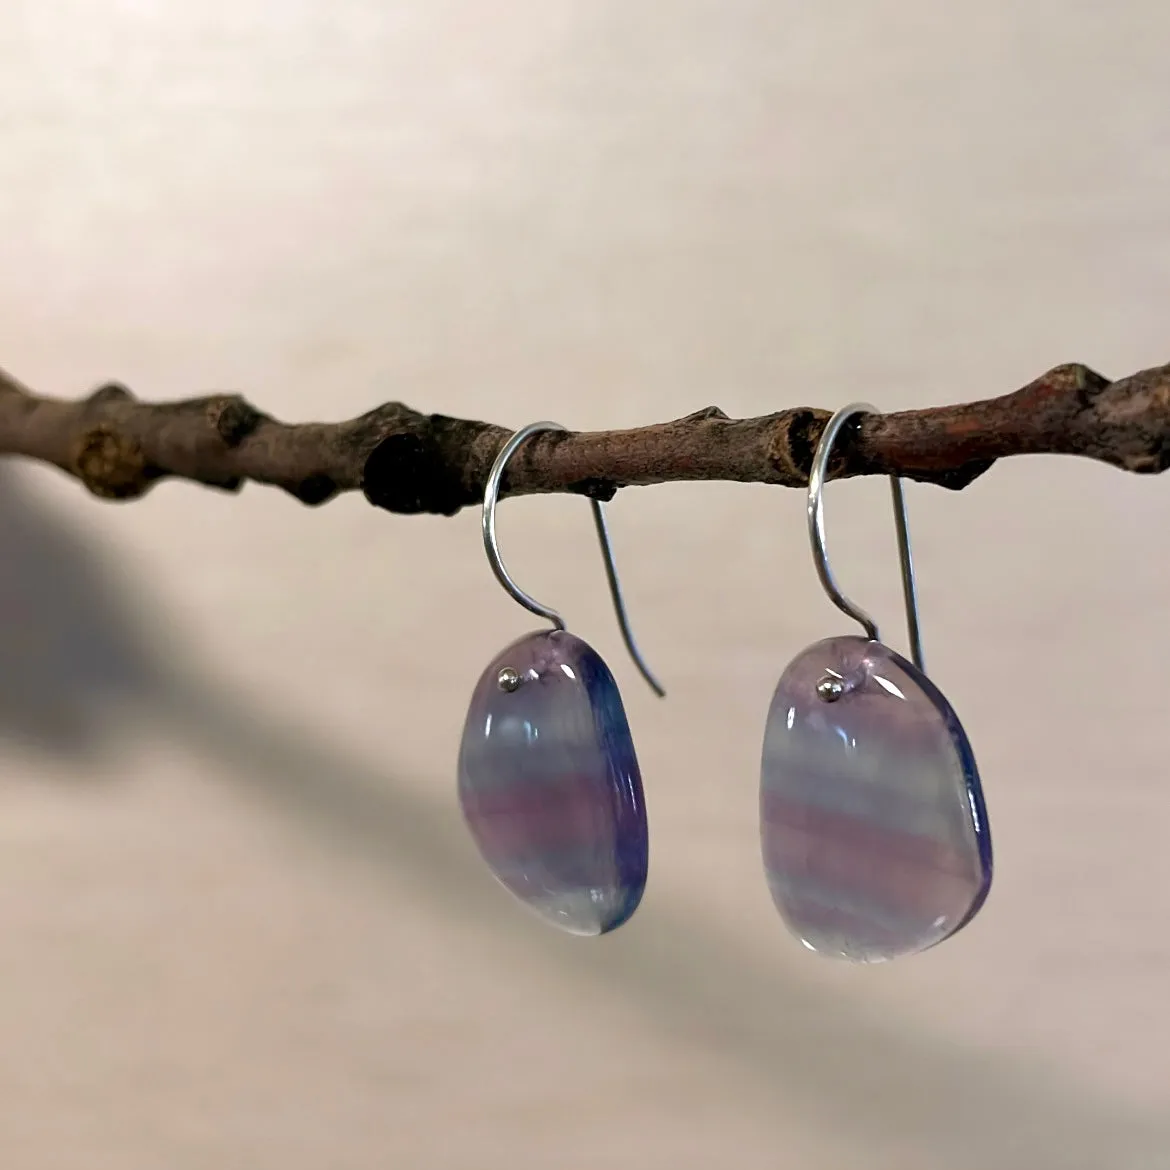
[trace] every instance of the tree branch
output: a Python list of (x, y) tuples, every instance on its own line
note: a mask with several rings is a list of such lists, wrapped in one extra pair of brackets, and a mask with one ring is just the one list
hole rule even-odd
[[(388, 403), (345, 423), (280, 423), (235, 395), (221, 394), (179, 402), (143, 403), (117, 383), (104, 386), (82, 401), (42, 398), (0, 371), (0, 455), (23, 456), (52, 464), (80, 480), (96, 497), (134, 500), (161, 479), (176, 477), (235, 492), (248, 480), (278, 486), (306, 504), (320, 504), (342, 491), (361, 490), (372, 504), (394, 512), (451, 514), (480, 501), (491, 463), (511, 430), (491, 424), (417, 412), (401, 403)], [(1112, 382), (1081, 364), (1058, 366), (1013, 394), (963, 405), (862, 416), (845, 432), (830, 469), (834, 477), (893, 473), (954, 489), (963, 488), (1001, 457), (1043, 453), (1079, 455), (1139, 473), (1157, 473), (1170, 466), (1170, 364)], [(830, 411), (798, 407), (739, 421), (712, 407), (674, 421), (629, 430), (537, 435), (516, 455), (505, 478), (504, 493), (573, 492), (609, 500), (619, 487), (687, 480), (756, 482), (805, 487), (813, 453)]]

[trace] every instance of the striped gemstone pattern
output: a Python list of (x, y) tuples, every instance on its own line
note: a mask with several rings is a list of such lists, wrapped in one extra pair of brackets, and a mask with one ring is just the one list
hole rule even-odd
[[(858, 962), (880, 961), (924, 950), (953, 935), (975, 916), (988, 895), (992, 874), (991, 840), (980, 780), (968, 739), (947, 700), (921, 671), (883, 644), (852, 635), (827, 639), (808, 648), (788, 666), (774, 694), (766, 725), (761, 777), (761, 840), (765, 870), (773, 899), (788, 927), (813, 951)], [(843, 693), (831, 703), (818, 695), (817, 684), (826, 677), (840, 681)]]
[[(648, 870), (648, 830), (641, 778), (629, 726), (615, 681), (604, 661), (587, 643), (566, 631), (544, 630), (526, 635), (501, 652), (484, 672), (475, 689), (464, 728), (458, 764), (459, 795), (464, 816), (480, 852), (500, 883), (544, 919), (574, 935), (600, 935), (619, 927), (634, 913), (644, 892)], [(507, 668), (520, 677), (514, 690), (501, 689), (499, 676)]]

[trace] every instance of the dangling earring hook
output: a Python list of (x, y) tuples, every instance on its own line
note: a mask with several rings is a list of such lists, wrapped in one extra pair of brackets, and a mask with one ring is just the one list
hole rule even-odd
[[(828, 596), (840, 610), (862, 625), (870, 639), (879, 640), (878, 628), (873, 618), (842, 593), (833, 576), (827, 557), (823, 509), (823, 491), (832, 448), (845, 424), (854, 416), (865, 413), (878, 413), (875, 407), (862, 403), (855, 403), (838, 410), (827, 423), (817, 448), (810, 473), (807, 509), (810, 539), (818, 576)], [(909, 539), (905, 500), (901, 479), (891, 475), (890, 481), (894, 510), (903, 589), (912, 661), (919, 670), (925, 671), (920, 628), (914, 570)]]
[[(482, 527), (485, 548), (489, 562), (498, 581), (514, 600), (529, 611), (549, 621), (559, 630), (566, 630), (565, 621), (556, 610), (542, 604), (518, 587), (503, 564), (497, 541), (495, 514), (503, 475), (508, 462), (523, 443), (533, 435), (546, 432), (563, 432), (568, 429), (553, 422), (535, 422), (517, 431), (501, 449), (489, 473), (484, 492)], [(659, 697), (665, 697), (665, 691), (646, 664), (634, 639), (619, 582), (603, 506), (601, 502), (591, 498), (591, 507), (603, 558), (608, 583), (622, 637), (629, 653), (642, 676)]]

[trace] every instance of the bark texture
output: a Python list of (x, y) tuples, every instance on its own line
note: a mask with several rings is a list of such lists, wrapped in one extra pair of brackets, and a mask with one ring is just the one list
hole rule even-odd
[[(305, 504), (321, 504), (341, 492), (361, 490), (372, 505), (394, 512), (451, 515), (480, 501), (491, 464), (512, 429), (485, 422), (423, 413), (401, 403), (385, 403), (352, 420), (328, 423), (283, 423), (231, 393), (165, 403), (142, 402), (120, 384), (106, 384), (81, 401), (43, 398), (0, 371), (0, 455), (20, 456), (53, 464), (78, 479), (97, 497), (114, 500), (138, 499), (161, 479), (178, 477), (233, 492), (249, 481), (278, 486)], [(1170, 364), (1111, 381), (1081, 364), (1058, 366), (1013, 393), (967, 404), (859, 417), (843, 434), (830, 470), (833, 478), (892, 473), (954, 489), (963, 488), (1002, 457), (1041, 453), (1077, 455), (1140, 473), (1162, 472), (1170, 463)], [(713, 406), (679, 419), (629, 430), (538, 434), (515, 455), (505, 478), (503, 493), (573, 492), (609, 500), (620, 487), (688, 480), (722, 480), (804, 487), (815, 447), (831, 411), (802, 406), (751, 419), (732, 419)]]

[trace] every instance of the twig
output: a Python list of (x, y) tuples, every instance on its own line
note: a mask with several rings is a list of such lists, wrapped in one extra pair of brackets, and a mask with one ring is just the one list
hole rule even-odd
[[(361, 490), (372, 504), (394, 512), (451, 514), (480, 501), (489, 467), (510, 430), (493, 424), (420, 413), (400, 403), (387, 403), (349, 422), (283, 424), (235, 395), (220, 394), (179, 402), (143, 403), (117, 383), (104, 386), (82, 401), (42, 398), (0, 372), (0, 453), (45, 461), (78, 478), (95, 496), (123, 501), (140, 497), (158, 480), (175, 476), (233, 492), (249, 480), (278, 486), (306, 504), (320, 504), (342, 491)], [(1112, 382), (1079, 363), (1055, 368), (1013, 394), (969, 404), (860, 417), (843, 438), (830, 471), (835, 477), (893, 473), (958, 490), (970, 483), (1000, 457), (1042, 453), (1080, 455), (1138, 473), (1158, 473), (1170, 466), (1170, 364)], [(565, 491), (609, 500), (619, 487), (687, 480), (722, 480), (805, 486), (815, 445), (830, 411), (796, 407), (758, 418), (735, 420), (713, 406), (675, 421), (628, 430), (539, 435), (517, 454), (506, 475), (505, 494)]]

